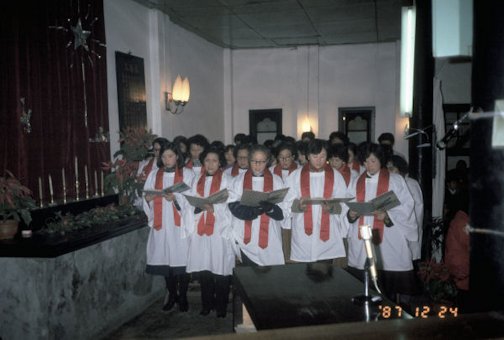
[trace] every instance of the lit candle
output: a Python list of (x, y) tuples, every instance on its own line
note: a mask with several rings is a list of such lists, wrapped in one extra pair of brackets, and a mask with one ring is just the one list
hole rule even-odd
[(98, 196), (98, 181), (97, 172), (95, 169), (94, 174), (95, 190), (95, 196)]
[(84, 168), (85, 174), (85, 186), (86, 194), (86, 198), (89, 198), (89, 184), (88, 175), (87, 166), (86, 164)]
[(101, 196), (104, 196), (104, 174), (102, 170), (101, 173)]
[(50, 194), (51, 204), (54, 203), (53, 196), (53, 187), (51, 175), (49, 174), (48, 178), (49, 182), (49, 188)]
[(43, 207), (43, 200), (42, 185), (42, 181), (41, 177), (38, 178), (39, 190), (39, 195), (40, 203), (40, 207)]
[(63, 203), (66, 204), (66, 183), (65, 174), (65, 170), (66, 169), (62, 168), (62, 177), (63, 193)]

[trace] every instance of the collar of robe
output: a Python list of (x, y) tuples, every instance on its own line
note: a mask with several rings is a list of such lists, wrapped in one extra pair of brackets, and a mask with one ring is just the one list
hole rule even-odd
[(170, 168), (166, 168), (165, 166), (164, 171), (164, 172), (171, 173), (175, 172), (175, 167)]
[(256, 174), (253, 173), (252, 176), (255, 177), (264, 177), (264, 173)]
[(313, 168), (315, 167), (310, 166), (310, 172), (314, 172), (316, 173), (323, 172), (325, 170), (323, 165), (320, 169)]

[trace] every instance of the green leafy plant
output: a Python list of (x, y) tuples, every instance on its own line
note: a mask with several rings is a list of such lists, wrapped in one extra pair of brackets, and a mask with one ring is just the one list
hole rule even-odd
[(35, 202), (31, 196), (31, 192), (27, 187), (23, 186), (19, 180), (9, 171), (5, 169), (5, 175), (0, 178), (0, 221), (5, 221), (11, 219), (19, 221), (23, 220), (26, 225), (29, 225), (31, 221), (30, 209), (35, 208)]
[(145, 181), (137, 174), (138, 166), (140, 161), (145, 159), (149, 154), (149, 150), (154, 140), (157, 136), (150, 131), (143, 128), (135, 128), (127, 127), (120, 134), (120, 141), (121, 145), (120, 150), (115, 153), (113, 161), (102, 163), (102, 169), (111, 172), (105, 176), (105, 188), (107, 192), (117, 193), (121, 196), (126, 197), (128, 202), (133, 202), (140, 193)]
[(452, 276), (444, 263), (438, 263), (432, 259), (421, 262), (419, 265), (418, 275), (424, 286), (425, 291), (434, 302), (453, 302), (457, 294), (457, 289)]

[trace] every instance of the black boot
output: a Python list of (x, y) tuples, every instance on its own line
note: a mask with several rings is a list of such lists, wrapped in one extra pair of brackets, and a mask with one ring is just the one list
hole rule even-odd
[(214, 276), (211, 272), (207, 271), (201, 271), (199, 278), (201, 290), (201, 294), (202, 308), (199, 315), (208, 315), (214, 307), (214, 293), (215, 289)]
[(178, 297), (179, 310), (182, 312), (187, 312), (189, 308), (188, 303), (187, 296), (187, 292), (190, 279), (190, 275), (188, 274), (177, 275), (178, 281), (178, 285), (179, 299)]
[(175, 277), (174, 276), (170, 276), (170, 277), (165, 276), (165, 280), (167, 289), (167, 296), (165, 296), (165, 299), (164, 304), (162, 310), (167, 311), (171, 310), (174, 306), (178, 299), (177, 291), (176, 286), (177, 282)]

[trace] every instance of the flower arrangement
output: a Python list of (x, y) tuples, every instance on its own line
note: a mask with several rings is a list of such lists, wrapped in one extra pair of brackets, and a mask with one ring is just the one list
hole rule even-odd
[(457, 289), (452, 276), (445, 264), (441, 262), (439, 263), (432, 259), (421, 262), (419, 265), (418, 275), (421, 281), (423, 282), (425, 290), (433, 301), (438, 302), (453, 302), (457, 294)]
[(35, 208), (35, 202), (31, 196), (31, 192), (27, 187), (22, 185), (20, 181), (9, 171), (5, 169), (5, 175), (0, 178), (0, 221), (3, 222), (9, 220), (23, 221), (27, 225), (29, 225), (31, 221), (30, 209)]
[(121, 197), (126, 198), (126, 202), (133, 202), (140, 193), (145, 181), (137, 174), (139, 162), (145, 159), (149, 154), (149, 150), (153, 141), (157, 136), (150, 131), (143, 128), (126, 127), (120, 134), (120, 141), (121, 145), (120, 150), (114, 154), (114, 160), (102, 163), (102, 167), (104, 171), (111, 171), (105, 178), (105, 191), (110, 192), (118, 193)]

